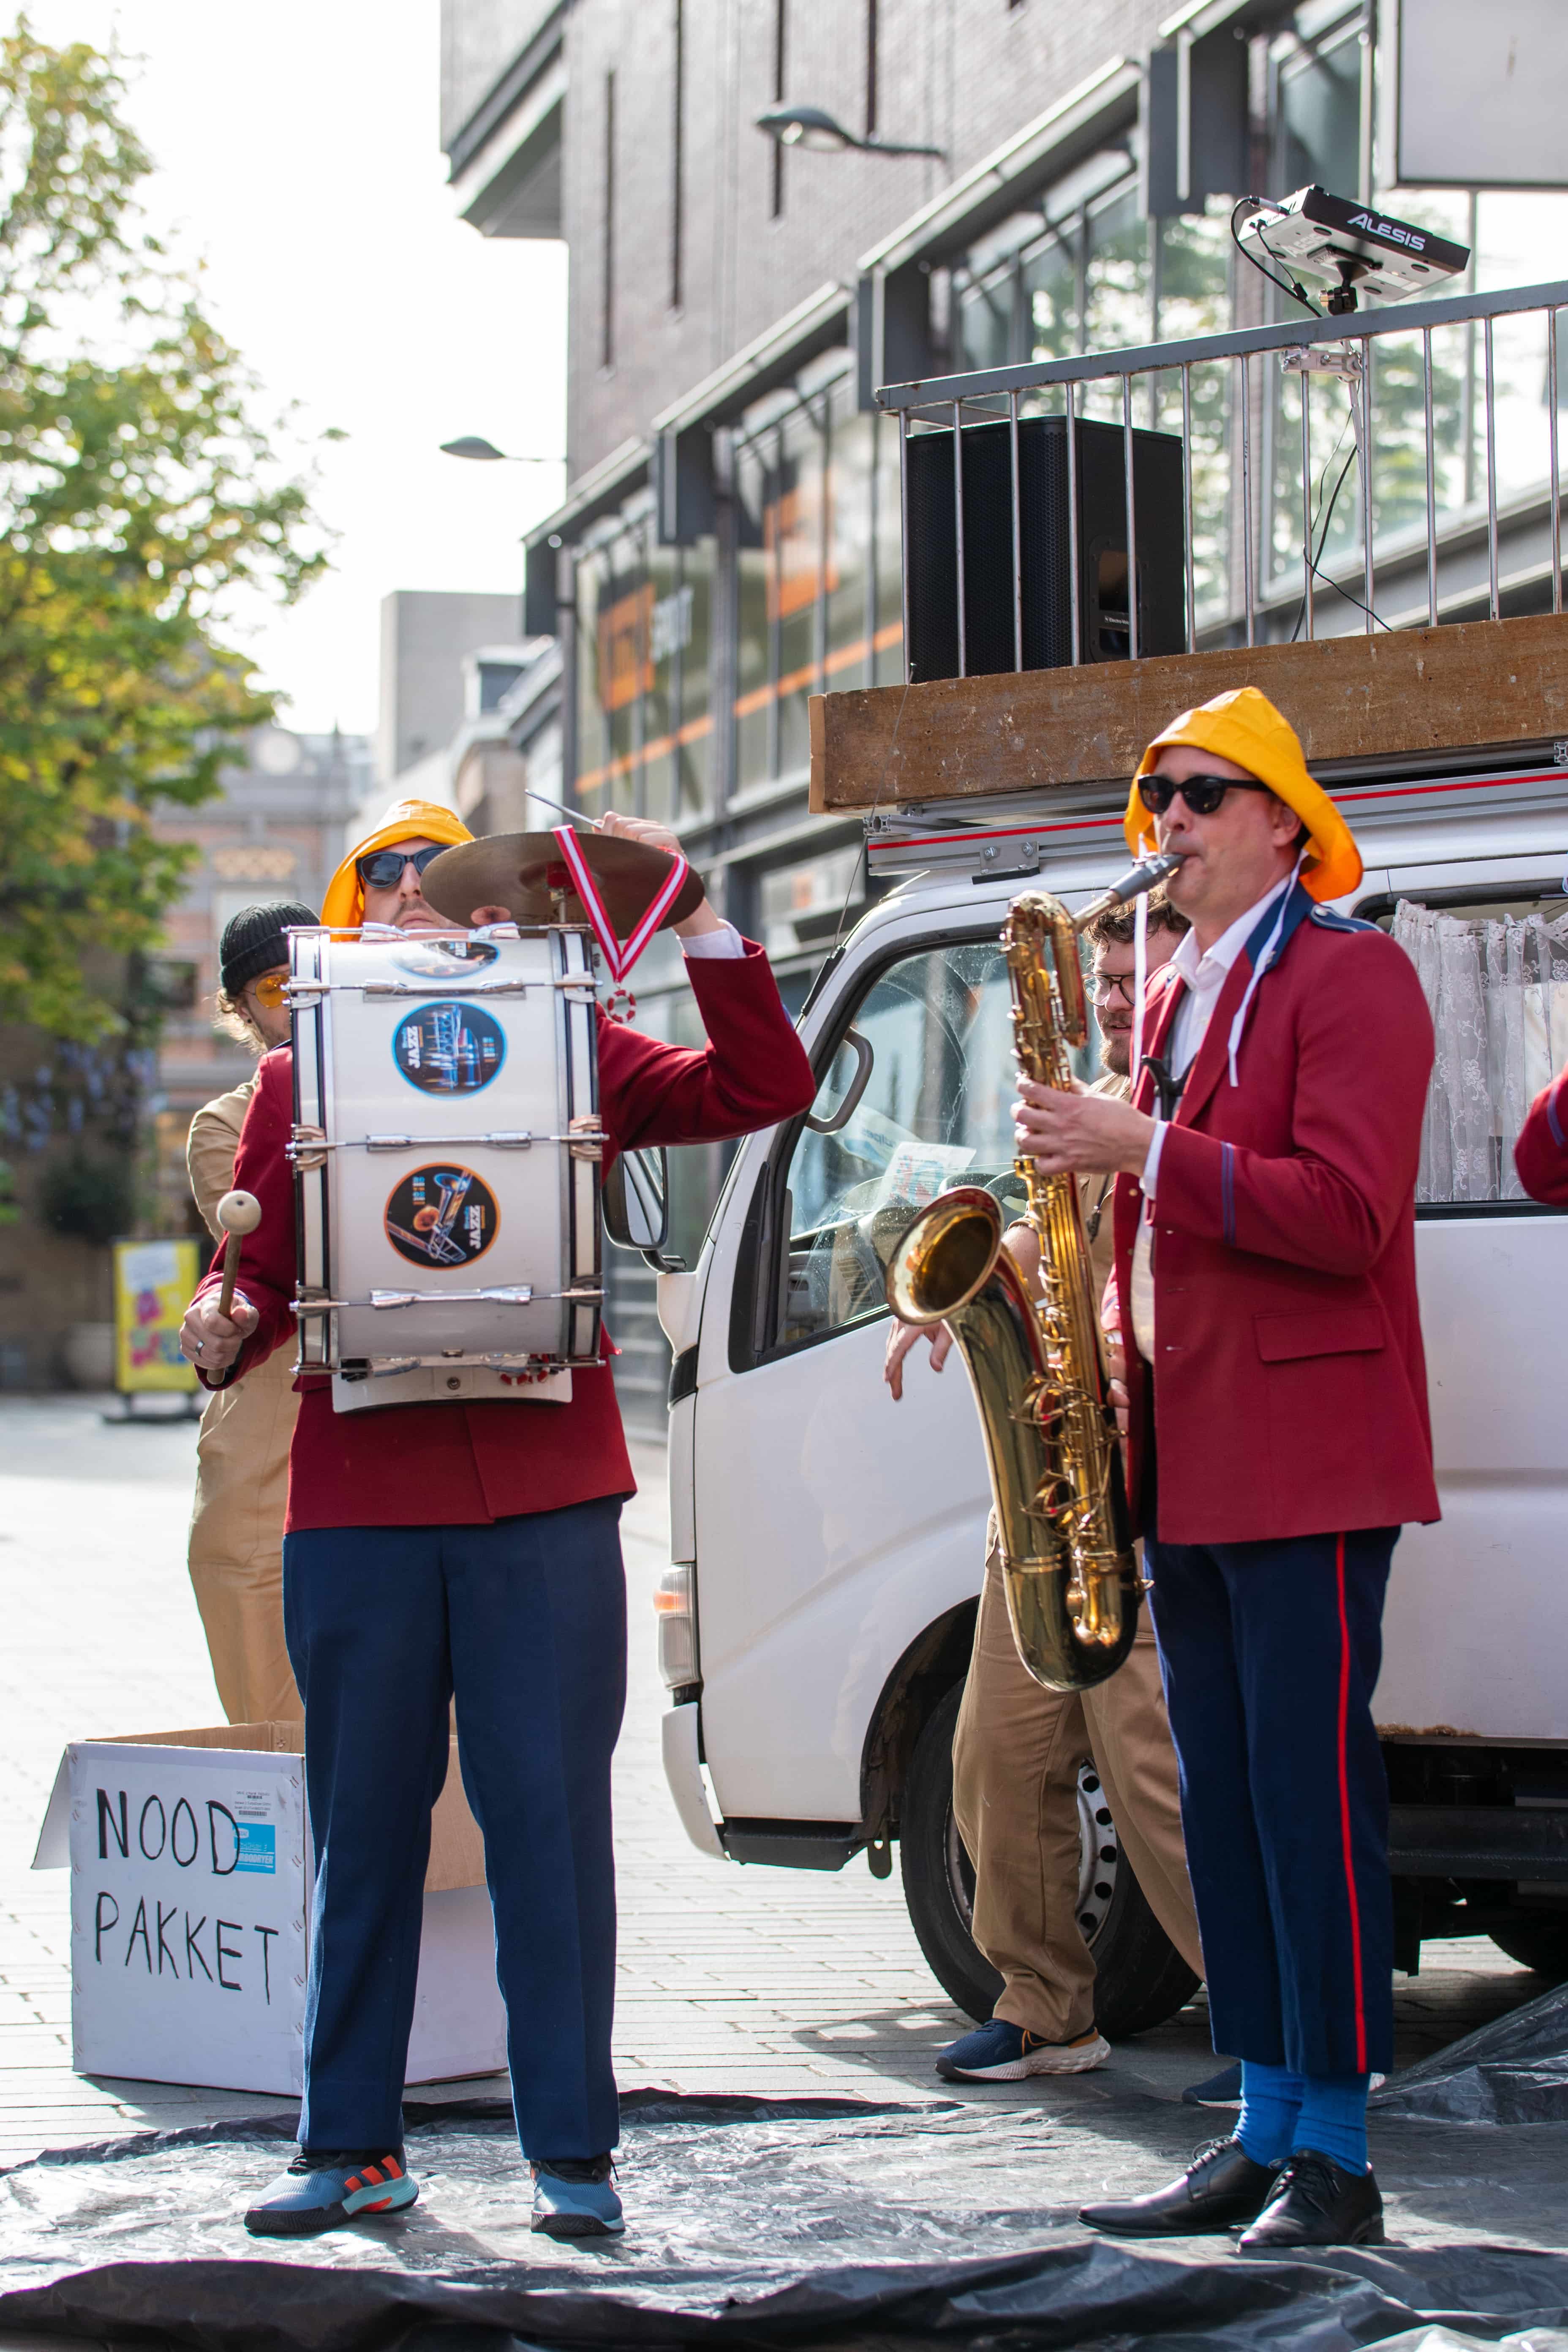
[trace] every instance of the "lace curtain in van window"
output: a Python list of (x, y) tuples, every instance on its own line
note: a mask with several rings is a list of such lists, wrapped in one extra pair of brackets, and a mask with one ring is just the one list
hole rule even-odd
[(1568, 916), (1468, 919), (1400, 900), (1390, 930), (1415, 964), (1435, 1022), (1436, 1059), (1424, 1128), (1416, 1196), (1418, 1201), (1477, 1201), (1525, 1198), (1513, 1167), (1513, 1147), (1532, 1097), (1568, 1060)]

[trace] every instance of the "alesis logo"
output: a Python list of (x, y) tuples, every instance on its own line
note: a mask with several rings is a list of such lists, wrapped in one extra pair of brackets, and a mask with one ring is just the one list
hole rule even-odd
[(1352, 215), (1345, 226), (1352, 229), (1360, 229), (1418, 253), (1425, 252), (1426, 238), (1422, 234), (1380, 219), (1364, 211)]

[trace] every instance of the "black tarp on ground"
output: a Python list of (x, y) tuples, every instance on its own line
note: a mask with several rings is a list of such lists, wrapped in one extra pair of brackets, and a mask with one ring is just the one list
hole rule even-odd
[(1376, 2115), (1408, 2119), (1426, 2118), (1495, 2125), (1568, 2124), (1568, 1987), (1563, 1985), (1494, 2021), (1394, 2077), (1373, 2098)]
[(406, 2216), (281, 2247), (245, 2237), (237, 2212), (289, 2153), (288, 2125), (270, 2118), (58, 2152), (0, 2179), (0, 2329), (171, 2339), (212, 2352), (508, 2352), (507, 2343), (595, 2347), (911, 2347), (938, 2341), (989, 2352), (1065, 2347), (1209, 2352), (1264, 2346), (1337, 2352), (1369, 2344), (1418, 2346), (1509, 2341), (1538, 2352), (1568, 2352), (1568, 2252), (1497, 2242), (1509, 2170), (1546, 2168), (1552, 2189), (1527, 2205), (1539, 2218), (1568, 2176), (1568, 2129), (1456, 2131), (1453, 2126), (1398, 2126), (1378, 2160), (1430, 2181), (1400, 2246), (1276, 2261), (1237, 2256), (1225, 2240), (1150, 2249), (1089, 2237), (1073, 2219), (1077, 2200), (1108, 2178), (1143, 2187), (1179, 2164), (1193, 2137), (1191, 2112), (1103, 2077), (1079, 2078), (1059, 2105), (692, 2098), (646, 2093), (627, 2100), (621, 2168), (630, 2225), (626, 2240), (597, 2249), (552, 2244), (529, 2233), (527, 2182), (500, 2101), (409, 2109), (408, 2154), (423, 2199)]

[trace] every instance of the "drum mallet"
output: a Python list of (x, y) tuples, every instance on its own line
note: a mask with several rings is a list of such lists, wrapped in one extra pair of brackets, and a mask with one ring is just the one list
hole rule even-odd
[(226, 1318), (231, 1317), (234, 1287), (238, 1267), (243, 1237), (257, 1229), (261, 1218), (261, 1205), (254, 1195), (245, 1191), (230, 1191), (220, 1199), (216, 1211), (217, 1220), (226, 1235), (217, 1311)]

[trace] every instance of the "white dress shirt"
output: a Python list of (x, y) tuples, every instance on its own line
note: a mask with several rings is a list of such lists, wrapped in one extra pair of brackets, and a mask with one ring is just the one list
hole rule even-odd
[(720, 960), (742, 958), (745, 953), (745, 945), (734, 926), (724, 920), (718, 929), (681, 938), (679, 943), (684, 955), (690, 960)]
[[(1185, 982), (1185, 992), (1170, 1028), (1165, 1060), (1173, 1078), (1188, 1071), (1201, 1048), (1216, 1003), (1236, 961), (1263, 917), (1289, 887), (1293, 877), (1286, 876), (1231, 925), (1207, 951), (1200, 951), (1194, 931), (1186, 931), (1167, 967)], [(1141, 1355), (1152, 1363), (1154, 1353), (1154, 1296), (1152, 1276), (1152, 1209), (1167, 1120), (1157, 1118), (1141, 1179), (1145, 1202), (1134, 1244), (1130, 1276), (1130, 1310), (1134, 1340)]]

